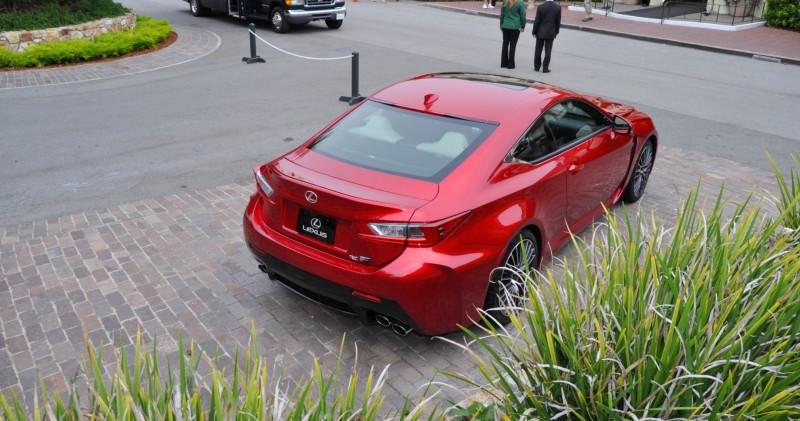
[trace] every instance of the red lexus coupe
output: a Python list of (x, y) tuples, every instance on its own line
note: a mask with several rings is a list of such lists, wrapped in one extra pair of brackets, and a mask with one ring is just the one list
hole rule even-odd
[(244, 236), (260, 267), (272, 279), (313, 300), (405, 335), (412, 331), (429, 336), (452, 331), (480, 320), (478, 309), (484, 309), (499, 322), (508, 322), (508, 307), (517, 305), (523, 289), (513, 271), (493, 270), (499, 267), (536, 267), (576, 233), (618, 201), (634, 202), (642, 198), (657, 150), (657, 132), (649, 116), (629, 106), (573, 92), (546, 83), (497, 75), (466, 73), (437, 73), (418, 76), (389, 86), (355, 106), (296, 149), (253, 170), (257, 187), (244, 213)]

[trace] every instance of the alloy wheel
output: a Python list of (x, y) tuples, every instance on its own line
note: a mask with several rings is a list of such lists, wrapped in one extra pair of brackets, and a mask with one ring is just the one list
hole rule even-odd
[(653, 160), (653, 152), (652, 145), (648, 143), (641, 152), (637, 161), (634, 171), (634, 179), (633, 194), (638, 197), (642, 195), (646, 186), (652, 168)]
[(498, 301), (502, 306), (502, 314), (507, 315), (515, 308), (519, 307), (526, 291), (526, 274), (530, 269), (535, 267), (537, 258), (537, 251), (535, 242), (528, 238), (523, 238), (522, 241), (517, 242), (513, 248), (508, 254), (503, 267), (499, 272), (499, 276), (496, 280), (498, 287), (497, 291), (498, 297)]

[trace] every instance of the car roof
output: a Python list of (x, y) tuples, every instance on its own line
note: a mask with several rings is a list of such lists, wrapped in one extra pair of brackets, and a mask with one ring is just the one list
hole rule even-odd
[(536, 107), (543, 108), (558, 98), (580, 96), (565, 89), (537, 81), (501, 75), (460, 72), (426, 74), (393, 84), (373, 95), (372, 98), (406, 108), (433, 113), (486, 121), (499, 122), (519, 112), (521, 107), (528, 110)]

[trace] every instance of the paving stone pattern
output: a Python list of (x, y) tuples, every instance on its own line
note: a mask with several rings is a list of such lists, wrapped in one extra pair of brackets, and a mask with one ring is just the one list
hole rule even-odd
[[(131, 350), (138, 331), (149, 348), (156, 339), (158, 353), (175, 361), (179, 331), (187, 343), (191, 339), (212, 355), (219, 349), (222, 366), (229, 367), (236, 349), (247, 347), (251, 326), (255, 326), (263, 356), (269, 361), (271, 374), (285, 370), (285, 378), (297, 380), (308, 375), (314, 356), (326, 367), (334, 368), (344, 333), (343, 369), (357, 368), (363, 374), (372, 366), (379, 371), (390, 364), (387, 388), (388, 408), (401, 408), (405, 395), (416, 395), (429, 380), (446, 380), (433, 370), (477, 374), (468, 354), (442, 340), (412, 335), (403, 339), (378, 326), (364, 326), (357, 320), (302, 299), (261, 274), (241, 238), (242, 211), (255, 186), (234, 184), (199, 191), (183, 193), (0, 228), (0, 390), (8, 395), (11, 390), (31, 404), (40, 376), (48, 387), (63, 392), (72, 380), (81, 385), (85, 381), (78, 375), (80, 362), (87, 355), (84, 334), (92, 346), (104, 346), (103, 360), (107, 370), (115, 363), (113, 343)], [(692, 154), (676, 148), (661, 147), (648, 191), (640, 206), (667, 220), (673, 219), (680, 200), (702, 178), (701, 201), (713, 202), (723, 180), (734, 202), (749, 193), (774, 188), (772, 174), (722, 159)], [(447, 387), (441, 396), (456, 401), (464, 397)], [(446, 337), (462, 344), (467, 336), (457, 332)], [(201, 374), (209, 369), (202, 364)]]

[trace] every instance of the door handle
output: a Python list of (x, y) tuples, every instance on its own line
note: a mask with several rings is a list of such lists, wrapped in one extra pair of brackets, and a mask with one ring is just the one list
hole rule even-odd
[(569, 173), (573, 174), (577, 174), (578, 173), (584, 168), (584, 164), (571, 164), (568, 168)]

